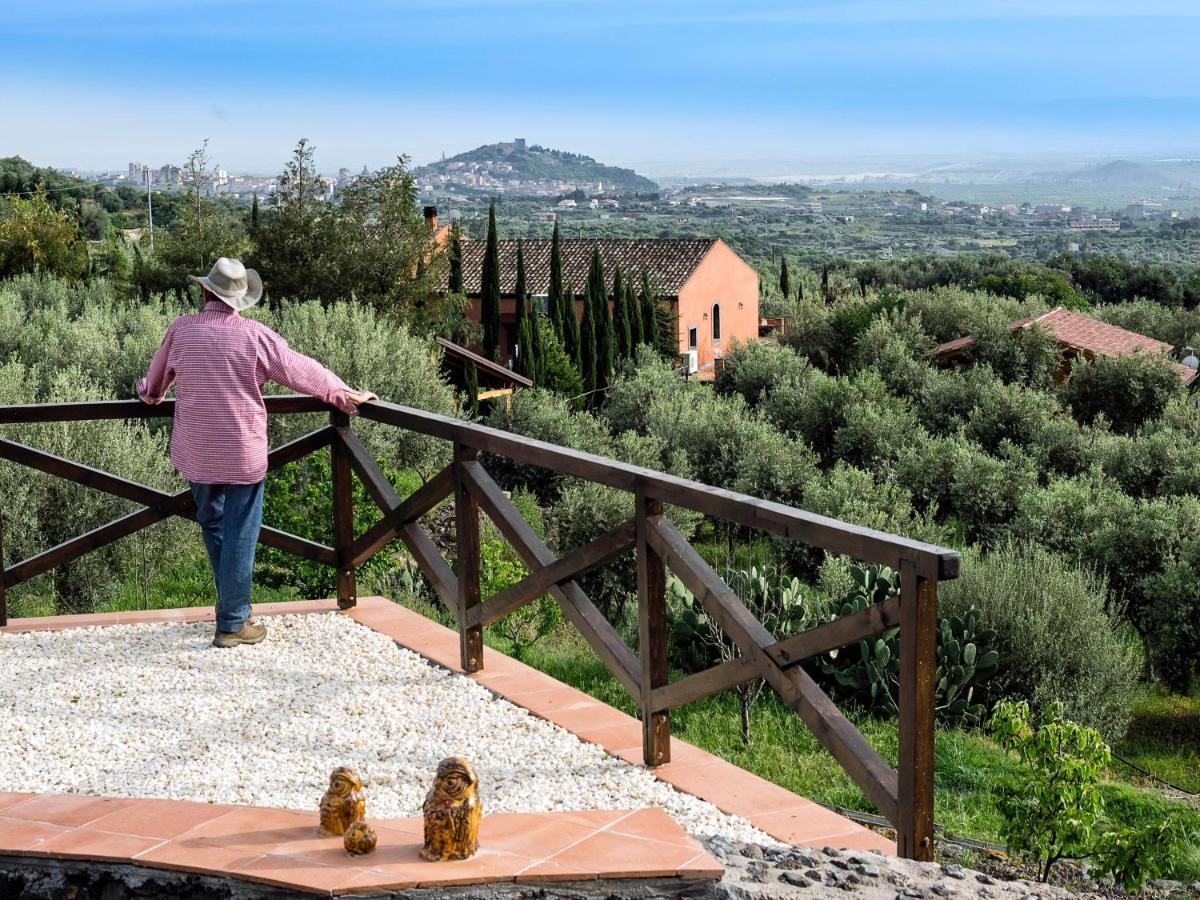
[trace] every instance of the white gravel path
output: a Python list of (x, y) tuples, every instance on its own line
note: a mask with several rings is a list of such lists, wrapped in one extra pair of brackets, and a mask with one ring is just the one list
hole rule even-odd
[(471, 759), (479, 772), (485, 812), (661, 807), (691, 833), (770, 845), (776, 842), (741, 819), (728, 815), (510, 703), (464, 677), (433, 666), (385, 636), (339, 615), (269, 616), (269, 639), (260, 645), (223, 651), (211, 648), (212, 624), (129, 625), (0, 636), (0, 790), (158, 797), (315, 810), (335, 765), (354, 767), (364, 778), (370, 816), (417, 816), (438, 760), (453, 754)]

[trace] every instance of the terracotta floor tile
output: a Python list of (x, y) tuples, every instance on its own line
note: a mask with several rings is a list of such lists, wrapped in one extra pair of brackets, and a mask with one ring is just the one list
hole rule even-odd
[(76, 794), (39, 794), (22, 803), (9, 807), (4, 813), (7, 817), (67, 826), (80, 826), (109, 814), (129, 807), (138, 801), (127, 799), (100, 797)]
[(356, 863), (340, 867), (321, 865), (294, 857), (276, 856), (264, 856), (246, 861), (229, 869), (226, 874), (239, 878), (286, 888), (302, 889), (307, 893), (318, 893), (331, 897), (335, 889), (349, 890), (357, 887), (361, 889), (366, 870)]
[(8, 792), (0, 792), (0, 812), (34, 797), (36, 795), (31, 792), (18, 793)]
[(119, 862), (126, 862), (139, 853), (145, 852), (163, 842), (157, 839), (118, 834), (85, 828), (78, 828), (47, 839), (38, 846), (38, 851), (54, 856), (82, 857)]
[(591, 823), (579, 818), (552, 813), (536, 814), (498, 813), (485, 817), (480, 825), (480, 846), (496, 851), (527, 857), (533, 861), (540, 861), (589, 836), (618, 817), (615, 813), (599, 823)]
[(227, 873), (247, 865), (262, 855), (237, 848), (212, 846), (199, 841), (189, 841), (185, 839), (169, 841), (135, 855), (134, 860), (137, 864), (182, 871)]
[(604, 831), (587, 838), (519, 874), (520, 880), (562, 880), (570, 878), (589, 878), (615, 876), (632, 877), (673, 877), (680, 867), (696, 857), (697, 847), (678, 847), (663, 843), (632, 839), (608, 831)]
[(15, 853), (31, 851), (50, 838), (72, 832), (72, 827), (0, 817), (0, 853)]
[(856, 825), (845, 818), (817, 804), (809, 803), (789, 810), (748, 816), (752, 824), (780, 840), (794, 844), (810, 844), (816, 840), (821, 847), (831, 842), (825, 839), (835, 836), (845, 836), (868, 830)]
[(622, 728), (631, 730), (640, 738), (641, 729), (638, 721), (606, 704), (597, 702), (583, 706), (565, 708), (551, 712), (544, 717), (580, 736), (610, 728)]
[(598, 830), (610, 828), (627, 817), (634, 814), (637, 810), (617, 809), (602, 810), (598, 809), (584, 810), (556, 811), (533, 814), (589, 826), (594, 830)]
[(482, 846), (480, 850), (472, 859), (460, 861), (432, 863), (423, 861), (423, 868), (417, 870), (419, 875), (419, 886), (425, 888), (457, 886), (487, 882), (515, 882), (517, 872), (535, 862), (535, 858), (519, 854), (509, 854)]
[(180, 841), (200, 841), (211, 845), (232, 847), (259, 854), (271, 853), (284, 848), (318, 846), (320, 840), (331, 841), (336, 840), (319, 835), (319, 818), (317, 814), (278, 809), (238, 807), (201, 823), (181, 834)]
[[(629, 747), (641, 738), (641, 725), (636, 719), (631, 722), (619, 725), (590, 728), (571, 729), (582, 739), (590, 743), (597, 744), (612, 754), (617, 749)], [(639, 756), (639, 765), (641, 761)]]
[[(726, 768), (723, 775), (716, 769), (703, 770), (703, 764), (678, 764), (673, 757), (672, 763), (655, 770), (657, 776), (690, 792), (695, 788), (703, 787), (705, 799), (729, 813), (742, 816), (763, 815), (816, 805), (805, 798), (728, 763), (723, 763)], [(848, 821), (838, 815), (837, 820), (844, 824)]]
[(642, 841), (650, 841), (690, 849), (694, 855), (704, 849), (667, 813), (660, 809), (653, 809), (641, 809), (606, 829), (607, 833), (630, 837)]
[(689, 880), (707, 881), (712, 880), (718, 880), (724, 876), (724, 869), (718, 861), (706, 852), (702, 852), (691, 860), (679, 867), (677, 873), (679, 877)]
[(535, 672), (494, 672), (487, 666), (485, 660), (485, 669), (471, 676), (477, 682), (502, 695), (517, 702), (516, 699), (534, 693), (554, 689), (557, 685), (553, 679), (541, 673)]
[(229, 806), (160, 799), (145, 799), (137, 801), (90, 823), (91, 828), (119, 833), (165, 840), (175, 838), (204, 823), (230, 812), (234, 808)]

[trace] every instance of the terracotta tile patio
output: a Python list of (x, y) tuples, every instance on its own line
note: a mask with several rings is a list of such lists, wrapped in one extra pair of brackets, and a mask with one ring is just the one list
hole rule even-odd
[[(463, 862), (429, 863), (419, 858), (423, 826), (419, 818), (368, 820), (380, 836), (376, 853), (355, 859), (345, 854), (340, 838), (318, 835), (318, 813), (169, 801), (85, 797), (77, 795), (37, 795), (0, 812), (0, 854), (97, 860), (235, 878), (329, 896), (357, 891), (449, 886), (501, 881), (588, 880), (599, 878), (681, 878), (695, 880), (719, 878), (723, 872), (714, 859), (664, 812), (657, 809), (601, 811), (582, 813), (509, 813), (484, 816), (480, 832), (481, 850), (474, 858)], [(167, 811), (192, 827), (165, 829)], [(118, 804), (126, 815), (91, 815)], [(56, 824), (46, 820), (63, 818), (65, 808), (73, 825)], [(168, 837), (146, 837), (146, 831), (176, 832)], [(138, 817), (145, 810), (149, 826)]]
[[(720, 878), (720, 866), (661, 809), (486, 815), (481, 827), (481, 853), (468, 862), (432, 864), (418, 859), (422, 827), (419, 819), (371, 820), (380, 835), (380, 848), (371, 856), (352, 860), (342, 851), (340, 839), (316, 835), (316, 813), (148, 799), (140, 800), (0, 792), (0, 853), (125, 861), (153, 867), (227, 875), (329, 896), (353, 891), (503, 881), (567, 880), (618, 877)], [(771, 836), (791, 844), (895, 852), (895, 844), (877, 833), (674, 737), (671, 763), (652, 770), (656, 777), (748, 821)], [(641, 763), (641, 724), (636, 719), (496, 651), (485, 648), (484, 671), (468, 676), (498, 695), (637, 765)], [(345, 614), (437, 664), (458, 672), (459, 640), (454, 632), (382, 597), (366, 597)], [(1, 631), (12, 633), (139, 623), (213, 621), (212, 607), (11, 620)], [(255, 615), (337, 612), (334, 600), (288, 602), (255, 606)]]

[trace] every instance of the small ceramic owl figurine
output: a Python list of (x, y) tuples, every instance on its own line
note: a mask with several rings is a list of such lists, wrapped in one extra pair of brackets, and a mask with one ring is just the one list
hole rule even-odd
[(377, 836), (375, 830), (364, 821), (359, 820), (352, 823), (346, 830), (343, 843), (345, 851), (352, 856), (368, 855), (376, 849), (377, 843)]
[(471, 764), (464, 759), (451, 757), (442, 760), (438, 767), (435, 781), (424, 802), (424, 846), (419, 855), (428, 861), (463, 860), (472, 857), (478, 849), (478, 835), (482, 808), (478, 795), (478, 778)]
[(363, 819), (365, 814), (365, 796), (363, 792), (361, 779), (354, 770), (344, 767), (338, 767), (331, 773), (329, 786), (320, 803), (320, 833), (326, 835), (344, 835), (351, 824), (358, 820)]

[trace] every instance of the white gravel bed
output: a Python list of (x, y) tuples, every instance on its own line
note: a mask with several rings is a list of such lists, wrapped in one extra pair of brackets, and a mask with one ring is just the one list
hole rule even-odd
[(259, 645), (225, 650), (211, 648), (212, 624), (125, 625), (47, 633), (0, 634), (0, 790), (152, 797), (315, 810), (334, 766), (354, 767), (364, 778), (370, 816), (416, 816), (439, 760), (452, 754), (472, 760), (479, 774), (485, 812), (661, 807), (691, 833), (770, 845), (776, 842), (744, 821), (655, 779), (651, 774), (496, 696), (469, 679), (431, 665), (386, 637), (341, 615), (269, 616), (269, 638)]

